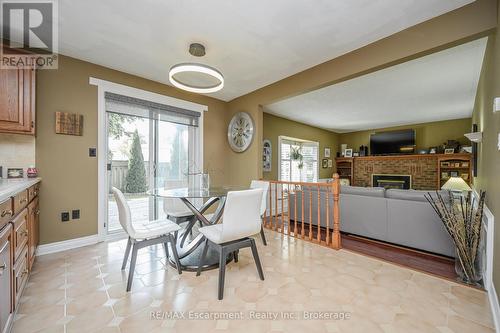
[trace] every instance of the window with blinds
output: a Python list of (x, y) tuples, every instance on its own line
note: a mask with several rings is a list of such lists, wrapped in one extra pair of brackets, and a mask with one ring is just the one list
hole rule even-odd
[[(280, 137), (279, 140), (280, 147), (279, 162), (279, 180), (297, 182), (317, 182), (318, 176), (319, 142), (308, 141), (285, 137)], [(302, 155), (302, 159), (294, 159), (292, 155), (292, 151), (297, 151)]]
[(182, 125), (197, 127), (199, 123), (200, 112), (197, 112), (169, 105), (161, 104), (149, 101), (127, 96), (106, 92), (105, 97), (106, 111), (112, 113), (116, 113), (143, 118), (158, 119), (161, 121), (165, 121)]

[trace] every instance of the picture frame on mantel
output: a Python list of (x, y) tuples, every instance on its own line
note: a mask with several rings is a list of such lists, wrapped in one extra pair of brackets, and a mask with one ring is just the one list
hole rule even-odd
[(354, 157), (353, 156), (353, 149), (345, 149), (345, 157), (350, 158)]
[(454, 148), (447, 148), (444, 150), (444, 154), (454, 154), (454, 150), (455, 152)]

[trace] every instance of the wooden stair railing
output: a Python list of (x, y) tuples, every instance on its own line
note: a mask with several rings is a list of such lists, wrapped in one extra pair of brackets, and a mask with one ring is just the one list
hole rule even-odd
[[(341, 248), (339, 204), (340, 186), (338, 174), (334, 174), (332, 183), (318, 183), (275, 181), (269, 181), (268, 204), (264, 218), (263, 224), (265, 228), (275, 231), (297, 238), (304, 239), (325, 246), (333, 248), (337, 250)], [(313, 222), (313, 191), (316, 195), (317, 205), (317, 221)], [(291, 219), (290, 209), (291, 197), (293, 195), (293, 219)], [(324, 227), (322, 227), (322, 218), (321, 209), (325, 208)], [(298, 217), (298, 210), (299, 204), (301, 209), (300, 217)], [(309, 212), (308, 216), (304, 215), (307, 207)], [(320, 195), (324, 191), (324, 198)], [(314, 228), (317, 232), (314, 236)]]

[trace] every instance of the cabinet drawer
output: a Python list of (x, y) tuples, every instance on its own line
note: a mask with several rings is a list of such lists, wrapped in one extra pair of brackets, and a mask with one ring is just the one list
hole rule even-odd
[(13, 202), (13, 205), (14, 215), (18, 214), (21, 210), (27, 206), (28, 202), (28, 192), (29, 191), (25, 190), (16, 195), (12, 198)]
[(28, 201), (30, 202), (38, 195), (39, 191), (39, 183), (36, 184), (32, 186), (28, 189)]
[(12, 221), (14, 230), (13, 233), (14, 262), (16, 262), (21, 254), (25, 249), (26, 245), (28, 241), (28, 211), (29, 210), (25, 209)]
[(14, 309), (16, 308), (22, 293), (22, 291), (28, 279), (28, 254), (27, 247), (25, 247), (21, 255), (15, 263), (13, 272), (13, 276), (14, 288), (13, 287), (14, 295)]
[(0, 230), (0, 306), (0, 332), (5, 332), (6, 328), (9, 324), (12, 318), (13, 309), (12, 300), (12, 287), (11, 283), (12, 279), (11, 274), (12, 270), (11, 253), (11, 248), (12, 228), (10, 224), (7, 224), (4, 228)]
[(7, 199), (7, 200), (0, 203), (0, 230), (8, 223), (13, 215), (12, 200), (11, 198)]

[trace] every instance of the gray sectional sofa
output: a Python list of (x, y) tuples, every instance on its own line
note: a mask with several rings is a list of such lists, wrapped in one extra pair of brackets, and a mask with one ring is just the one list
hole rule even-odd
[[(349, 186), (342, 186), (340, 198), (340, 228), (342, 232), (353, 234), (447, 256), (454, 257), (455, 253), (453, 242), (442, 223), (424, 196), (427, 191), (389, 189), (379, 188), (369, 188)], [(302, 222), (302, 211), (301, 196), (304, 195), (304, 222), (309, 224), (309, 200), (312, 200), (312, 225), (317, 225), (318, 218), (317, 213), (318, 198), (317, 187), (313, 187), (311, 196), (311, 190), (307, 188), (297, 194), (297, 207), (295, 211), (295, 194), (290, 194), (290, 220)], [(325, 191), (320, 191), (321, 226), (326, 227), (326, 195)], [(330, 209), (329, 220), (330, 229), (332, 226), (332, 215)], [(333, 198), (329, 195), (329, 206), (331, 210)], [(447, 191), (442, 193), (447, 196)]]

